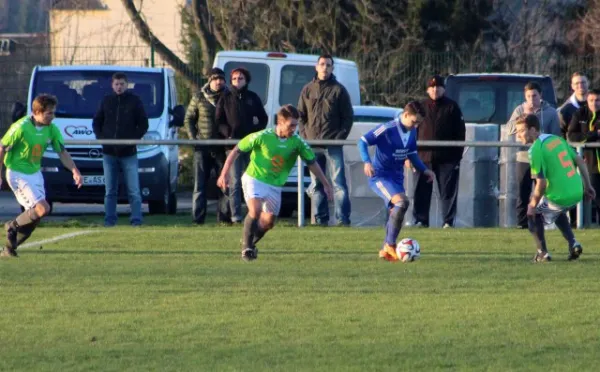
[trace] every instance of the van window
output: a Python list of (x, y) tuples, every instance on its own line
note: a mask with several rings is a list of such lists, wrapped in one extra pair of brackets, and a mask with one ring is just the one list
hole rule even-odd
[(263, 63), (253, 63), (237, 61), (226, 62), (224, 69), (228, 85), (231, 84), (230, 78), (231, 74), (231, 71), (237, 68), (242, 67), (249, 71), (251, 77), (251, 81), (248, 89), (258, 94), (264, 106), (268, 99), (269, 74), (269, 66)]
[(279, 91), (279, 105), (282, 106), (288, 104), (297, 105), (303, 87), (312, 80), (316, 72), (314, 66), (298, 65), (287, 65), (282, 68)]
[(556, 100), (553, 87), (550, 79), (542, 78), (532, 79), (525, 77), (512, 77), (492, 79), (453, 77), (446, 80), (446, 95), (457, 102), (463, 114), (466, 123), (489, 123), (506, 124), (516, 107), (524, 102), (524, 86), (530, 81), (535, 81), (539, 83), (542, 89), (542, 98), (552, 106), (556, 108)]
[[(56, 116), (66, 118), (93, 118), (104, 96), (113, 92), (111, 85), (113, 71), (41, 71), (35, 74), (32, 97), (45, 93), (56, 95), (58, 102)], [(141, 98), (147, 115), (150, 119), (160, 117), (164, 109), (164, 82), (162, 73), (138, 72), (127, 72), (128, 83), (128, 89)]]

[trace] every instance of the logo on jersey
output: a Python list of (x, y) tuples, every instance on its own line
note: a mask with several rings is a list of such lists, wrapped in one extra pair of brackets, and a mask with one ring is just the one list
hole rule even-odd
[(69, 137), (73, 138), (81, 136), (89, 136), (93, 134), (92, 130), (85, 126), (76, 126), (70, 125), (64, 128), (64, 133)]

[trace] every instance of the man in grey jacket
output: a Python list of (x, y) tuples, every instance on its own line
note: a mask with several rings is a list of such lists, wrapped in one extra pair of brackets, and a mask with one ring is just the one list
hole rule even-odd
[[(337, 81), (333, 73), (333, 56), (325, 54), (319, 57), (316, 67), (316, 77), (302, 89), (297, 107), (300, 112), (299, 130), (302, 137), (309, 140), (323, 139), (327, 140), (332, 139), (345, 140), (348, 136), (353, 124), (353, 109), (349, 93), (343, 85)], [(342, 146), (330, 146), (325, 148), (313, 147), (316, 157), (316, 161), (323, 170), (329, 170), (334, 190), (335, 212), (338, 225), (349, 226), (351, 209), (348, 189), (346, 181), (344, 159)], [(315, 220), (318, 225), (327, 226), (329, 222), (329, 207), (323, 184), (311, 174), (312, 182), (309, 191), (314, 211), (316, 208)]]
[[(559, 118), (556, 109), (542, 100), (542, 93), (540, 85), (535, 82), (528, 82), (524, 88), (525, 101), (516, 107), (506, 125), (506, 133), (510, 137), (516, 134), (516, 121), (522, 116), (533, 114), (537, 116), (540, 121), (542, 133), (551, 134), (561, 136), (561, 131)], [(517, 228), (528, 228), (527, 215), (527, 208), (533, 184), (531, 177), (528, 151), (526, 149), (517, 152), (516, 162), (517, 180), (519, 184), (519, 190), (517, 198)]]

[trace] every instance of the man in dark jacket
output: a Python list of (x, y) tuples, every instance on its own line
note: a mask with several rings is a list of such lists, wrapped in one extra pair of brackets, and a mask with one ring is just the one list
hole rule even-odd
[[(586, 104), (580, 107), (573, 115), (569, 124), (567, 134), (568, 140), (572, 142), (580, 142), (591, 143), (600, 142), (600, 89), (593, 89), (588, 92)], [(593, 187), (597, 190), (600, 186), (600, 149), (590, 149), (584, 151), (584, 159), (587, 165)], [(596, 195), (594, 213), (597, 213), (600, 208), (600, 195)]]
[(567, 131), (573, 115), (578, 109), (586, 105), (586, 99), (588, 92), (589, 83), (587, 77), (581, 73), (575, 72), (571, 78), (571, 88), (573, 93), (568, 100), (563, 103), (563, 105), (558, 108), (558, 112), (560, 123), (561, 131), (563, 138), (567, 139)]
[[(353, 110), (351, 100), (348, 92), (344, 86), (338, 82), (333, 74), (333, 59), (331, 55), (326, 54), (319, 57), (316, 67), (316, 77), (302, 89), (297, 107), (300, 112), (299, 129), (301, 137), (309, 140), (322, 139), (330, 139), (345, 140), (350, 133), (353, 123)], [(345, 173), (343, 146), (330, 146), (325, 148), (314, 147), (317, 162), (323, 170), (327, 171), (327, 165), (331, 166), (329, 170), (334, 190), (335, 214), (338, 225), (349, 226), (350, 222), (351, 207)], [(312, 183), (308, 190), (312, 201), (312, 209), (316, 211), (314, 216), (316, 224), (323, 226), (327, 226), (329, 222), (329, 207), (322, 183), (311, 174)]]
[[(97, 139), (141, 139), (146, 133), (148, 129), (148, 119), (142, 102), (139, 97), (127, 91), (128, 82), (125, 73), (114, 73), (112, 80), (112, 87), (114, 94), (107, 95), (103, 100), (93, 120), (93, 130)], [(130, 223), (135, 226), (142, 224), (142, 215), (141, 206), (142, 202), (139, 183), (137, 149), (136, 145), (103, 145), (103, 164), (105, 180), (105, 226), (110, 227), (115, 225), (117, 221), (116, 208), (117, 204), (119, 172), (121, 169), (126, 185), (131, 211)]]
[[(457, 103), (445, 96), (445, 86), (443, 77), (436, 75), (427, 80), (427, 97), (423, 102), (425, 117), (418, 129), (418, 140), (457, 141), (465, 141), (466, 129), (462, 113)], [(437, 147), (428, 149), (420, 147), (419, 156), (429, 169), (432, 169), (435, 174), (440, 195), (443, 223), (443, 228), (449, 228), (454, 226), (457, 204), (458, 187), (460, 163), (463, 155), (463, 147)], [(429, 182), (426, 175), (419, 173), (416, 178), (415, 187), (413, 214), (415, 226), (429, 227), (429, 214), (433, 184)]]
[[(223, 138), (219, 135), (215, 117), (217, 102), (227, 89), (225, 83), (225, 73), (219, 68), (213, 68), (210, 72), (207, 83), (192, 97), (184, 119), (184, 124), (188, 132), (190, 139), (216, 139)], [(209, 178), (214, 168), (216, 175), (220, 175), (226, 157), (224, 146), (196, 146), (194, 153), (194, 188), (192, 202), (192, 219), (195, 224), (204, 224), (206, 215), (207, 203), (206, 191)], [(228, 200), (223, 193), (221, 189), (217, 188), (218, 199), (217, 216), (217, 222), (230, 223)]]
[[(229, 91), (225, 92), (218, 102), (216, 109), (216, 120), (219, 126), (219, 133), (226, 139), (240, 139), (252, 133), (265, 129), (268, 122), (268, 117), (265, 111), (263, 103), (256, 93), (247, 89), (251, 79), (249, 71), (243, 68), (236, 68), (230, 73), (231, 85)], [(231, 222), (240, 224), (244, 219), (241, 208), (242, 198), (241, 178), (250, 159), (247, 154), (237, 158), (231, 170), (229, 186), (229, 203), (231, 210)]]

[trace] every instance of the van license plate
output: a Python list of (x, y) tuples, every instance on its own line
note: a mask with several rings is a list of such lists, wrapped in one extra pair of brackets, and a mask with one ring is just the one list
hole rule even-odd
[(105, 183), (105, 177), (103, 176), (83, 176), (83, 185), (104, 185)]

